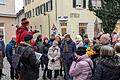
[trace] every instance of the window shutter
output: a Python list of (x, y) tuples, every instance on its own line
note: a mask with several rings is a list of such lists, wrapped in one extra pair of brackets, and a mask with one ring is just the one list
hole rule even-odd
[(46, 10), (48, 13), (48, 1), (46, 4)]
[(53, 10), (53, 3), (52, 2), (54, 1), (51, 0), (51, 10)]
[(76, 0), (73, 0), (73, 8), (76, 8)]
[(83, 7), (85, 10), (86, 6), (86, 0), (83, 0)]
[(46, 10), (45, 4), (43, 4), (44, 8), (44, 12), (45, 14)]

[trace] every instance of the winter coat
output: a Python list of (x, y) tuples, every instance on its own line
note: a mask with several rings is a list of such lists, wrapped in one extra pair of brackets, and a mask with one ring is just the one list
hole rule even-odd
[(103, 57), (105, 58), (101, 57), (99, 60), (98, 64), (96, 66), (94, 74), (93, 80), (119, 80), (120, 78), (120, 66), (118, 62), (119, 61), (114, 58), (108, 57)]
[[(16, 38), (17, 46), (20, 46), (20, 42), (23, 42), (24, 40), (24, 38), (26, 34), (32, 34), (33, 36), (34, 32), (31, 31), (30, 33), (27, 28), (23, 26), (22, 26), (16, 30)], [(33, 47), (33, 45), (34, 45), (31, 41)]]
[[(60, 48), (57, 46), (55, 49), (52, 47), (49, 48), (48, 53), (48, 58), (49, 60), (48, 65), (48, 69), (53, 70), (59, 70), (61, 68), (60, 63)], [(52, 62), (52, 59), (54, 59), (54, 62)]]
[(44, 49), (42, 41), (37, 41), (39, 42), (35, 42), (35, 45), (37, 49), (36, 51), (39, 53), (43, 54), (44, 50), (43, 51), (43, 47)]
[[(92, 72), (91, 67), (92, 67), (93, 69), (93, 63), (91, 59), (89, 58), (87, 54), (84, 54), (86, 55), (81, 56), (79, 61), (73, 61), (71, 67), (69, 71), (69, 74), (75, 78), (75, 80), (91, 80), (92, 74)], [(90, 64), (91, 66), (90, 68)], [(89, 62), (89, 63), (88, 64), (88, 62)]]
[(3, 40), (0, 40), (0, 48), (2, 51), (3, 57), (5, 57), (5, 44)]
[(43, 44), (43, 55), (42, 60), (44, 64), (48, 65), (48, 61), (49, 61), (47, 54), (48, 54), (48, 49), (49, 51), (50, 45), (48, 44)]
[[(72, 40), (68, 42), (64, 41), (63, 40), (62, 47), (62, 52), (61, 50), (62, 54), (61, 55), (64, 61), (64, 63), (71, 64), (73, 60), (75, 51), (76, 51), (76, 45), (75, 44)], [(65, 47), (68, 47), (66, 49), (66, 50), (65, 52)], [(67, 46), (66, 46), (66, 45), (67, 45)]]
[(52, 45), (54, 40), (50, 39), (48, 42), (51, 47)]
[(14, 41), (10, 41), (6, 46), (6, 56), (9, 63), (13, 63), (12, 62), (13, 50), (15, 50), (15, 42)]
[(5, 49), (4, 51), (5, 47), (3, 40), (0, 40), (0, 69), (4, 68), (3, 67), (3, 59), (5, 56), (5, 51), (4, 53)]
[(19, 51), (22, 52), (26, 49), (26, 50), (23, 54), (21, 58), (21, 60), (20, 60), (23, 65), (20, 66), (19, 71), (20, 76), (20, 80), (37, 80), (39, 77), (39, 62), (36, 57), (34, 50), (33, 51), (32, 46), (25, 42), (22, 42), (20, 47)]

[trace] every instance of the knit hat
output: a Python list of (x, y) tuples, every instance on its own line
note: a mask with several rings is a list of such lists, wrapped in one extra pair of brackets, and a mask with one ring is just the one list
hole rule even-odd
[(27, 20), (23, 20), (21, 24), (28, 24), (30, 22)]
[(34, 37), (30, 34), (26, 34), (24, 38), (24, 41), (29, 41)]
[(80, 55), (81, 56), (85, 54), (86, 54), (86, 48), (84, 47), (78, 47), (76, 50), (76, 54)]

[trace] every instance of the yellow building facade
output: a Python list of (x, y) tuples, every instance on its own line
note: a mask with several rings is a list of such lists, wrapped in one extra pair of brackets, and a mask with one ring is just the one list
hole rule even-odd
[(60, 36), (64, 36), (65, 33), (67, 33), (71, 35), (74, 40), (76, 36), (76, 35), (81, 34), (83, 31), (88, 34), (88, 35), (91, 40), (94, 36), (96, 34), (101, 31), (101, 22), (92, 12), (88, 10), (88, 0), (86, 0), (86, 2), (81, 1), (83, 0), (24, 0), (24, 5), (25, 15), (30, 21), (30, 23), (33, 29), (35, 29), (40, 30), (41, 34), (46, 35), (49, 37), (49, 35), (53, 33), (53, 26), (57, 27), (56, 28), (56, 33), (62, 35)]
[(6, 43), (11, 40), (11, 38), (14, 34), (15, 36), (15, 29), (16, 31), (15, 24), (16, 26), (15, 16), (16, 18), (15, 13), (15, 0), (0, 0), (0, 35), (4, 35), (4, 40)]

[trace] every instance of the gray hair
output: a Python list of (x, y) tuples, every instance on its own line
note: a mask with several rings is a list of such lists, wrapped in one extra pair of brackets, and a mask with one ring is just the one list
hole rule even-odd
[(120, 43), (116, 43), (115, 46), (115, 51), (118, 53), (120, 53)]
[(100, 50), (100, 56), (104, 56), (102, 57), (107, 56), (113, 57), (115, 55), (114, 50), (112, 47), (108, 46), (102, 46)]

